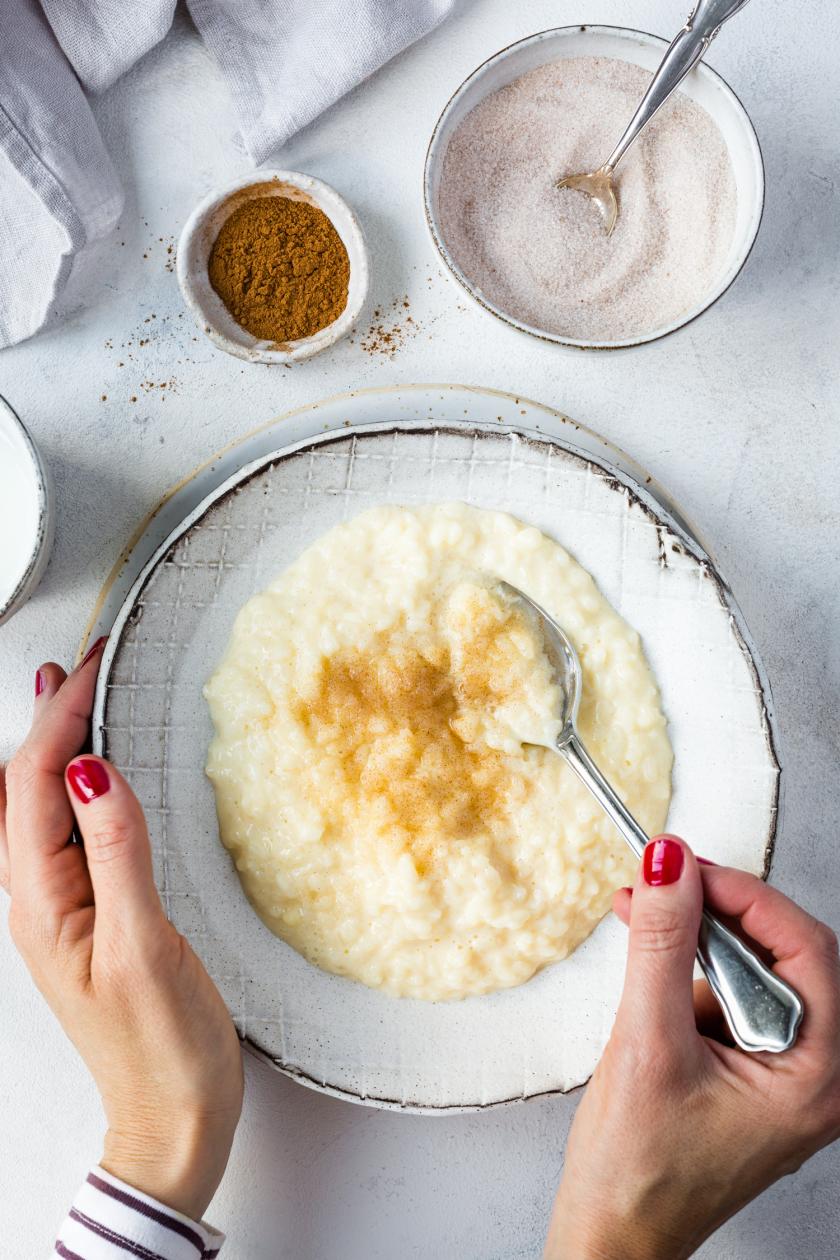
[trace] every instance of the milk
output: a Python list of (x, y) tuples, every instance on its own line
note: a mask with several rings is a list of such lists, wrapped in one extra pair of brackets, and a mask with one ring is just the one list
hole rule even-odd
[(34, 554), (38, 535), (39, 513), (39, 491), (35, 468), (30, 450), (16, 425), (12, 425), (5, 415), (0, 414), (0, 609), (1, 611), (21, 580)]

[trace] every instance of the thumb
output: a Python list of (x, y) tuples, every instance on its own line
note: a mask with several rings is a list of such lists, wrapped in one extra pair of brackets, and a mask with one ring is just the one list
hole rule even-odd
[(86, 755), (70, 761), (65, 773), (67, 790), (81, 833), (95, 901), (95, 933), (99, 935), (159, 931), (162, 917), (162, 909), (153, 876), (149, 839), (142, 808), (128, 784), (112, 765), (100, 758)]
[(630, 915), (628, 956), (619, 1016), (622, 1023), (636, 1026), (639, 1033), (666, 1041), (696, 1030), (693, 997), (693, 974), (703, 902), (702, 882), (695, 857), (685, 842), (675, 836), (663, 835), (652, 839), (646, 847), (634, 887)]

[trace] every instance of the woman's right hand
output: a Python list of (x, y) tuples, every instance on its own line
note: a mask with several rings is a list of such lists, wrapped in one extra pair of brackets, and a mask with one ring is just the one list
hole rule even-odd
[[(78, 755), (88, 731), (99, 651), (97, 647), (68, 677), (58, 665), (48, 664), (38, 670), (33, 728), (7, 769), (5, 793), (0, 772), (0, 883), (11, 891), (10, 928), (35, 981), (94, 1076), (109, 1121), (101, 1164), (112, 1175), (193, 1219), (200, 1221), (225, 1168), (241, 1107), (243, 1082), (240, 1045), (228, 1011), (198, 957), (166, 918), (154, 883), (148, 835), (141, 806), (121, 774), (101, 758)], [(74, 815), (85, 846), (70, 842)]]
[[(616, 894), (615, 912), (631, 928), (624, 992), (610, 1041), (581, 1101), (571, 1130), (545, 1260), (684, 1260), (726, 1220), (778, 1178), (792, 1172), (819, 1149), (840, 1137), (840, 960), (836, 935), (773, 887), (742, 871), (698, 863), (688, 846), (675, 837), (658, 837), (649, 843), (634, 887)], [(805, 1013), (797, 1044), (784, 1054), (747, 1054), (734, 1046), (707, 984), (691, 982), (704, 896), (716, 914), (740, 923), (743, 932), (773, 957), (773, 969), (802, 995)]]

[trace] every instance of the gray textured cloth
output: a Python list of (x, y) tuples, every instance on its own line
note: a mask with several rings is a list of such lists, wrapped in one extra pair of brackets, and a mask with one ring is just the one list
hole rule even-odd
[(44, 324), (75, 263), (82, 261), (87, 246), (113, 228), (122, 210), (122, 190), (85, 97), (36, 0), (15, 0), (15, 4), (0, 4), (0, 347), (25, 339)]
[[(177, 0), (51, 0), (0, 0), (0, 348), (30, 336), (45, 324), (72, 269), (83, 262), (87, 246), (113, 229), (122, 210), (122, 191), (82, 90), (102, 92), (168, 33)], [(440, 23), (457, 0), (186, 0), (195, 25), (220, 66), (235, 103), (247, 149), (256, 163), (262, 162), (296, 132), (387, 61)]]

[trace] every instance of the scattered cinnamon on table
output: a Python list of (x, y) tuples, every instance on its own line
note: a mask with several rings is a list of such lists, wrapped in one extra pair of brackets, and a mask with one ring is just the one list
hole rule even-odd
[(293, 342), (313, 335), (338, 319), (347, 304), (350, 266), (346, 248), (330, 219), (317, 207), (305, 201), (282, 196), (257, 196), (236, 208), (222, 226), (211, 251), (208, 267), (210, 283), (236, 321), (255, 337), (277, 343)]
[(367, 331), (360, 339), (360, 348), (371, 356), (380, 355), (391, 359), (403, 348), (407, 341), (417, 335), (420, 330), (420, 326), (410, 313), (410, 302), (407, 294), (403, 297), (394, 299), (387, 310), (382, 307), (374, 308), (372, 321)]

